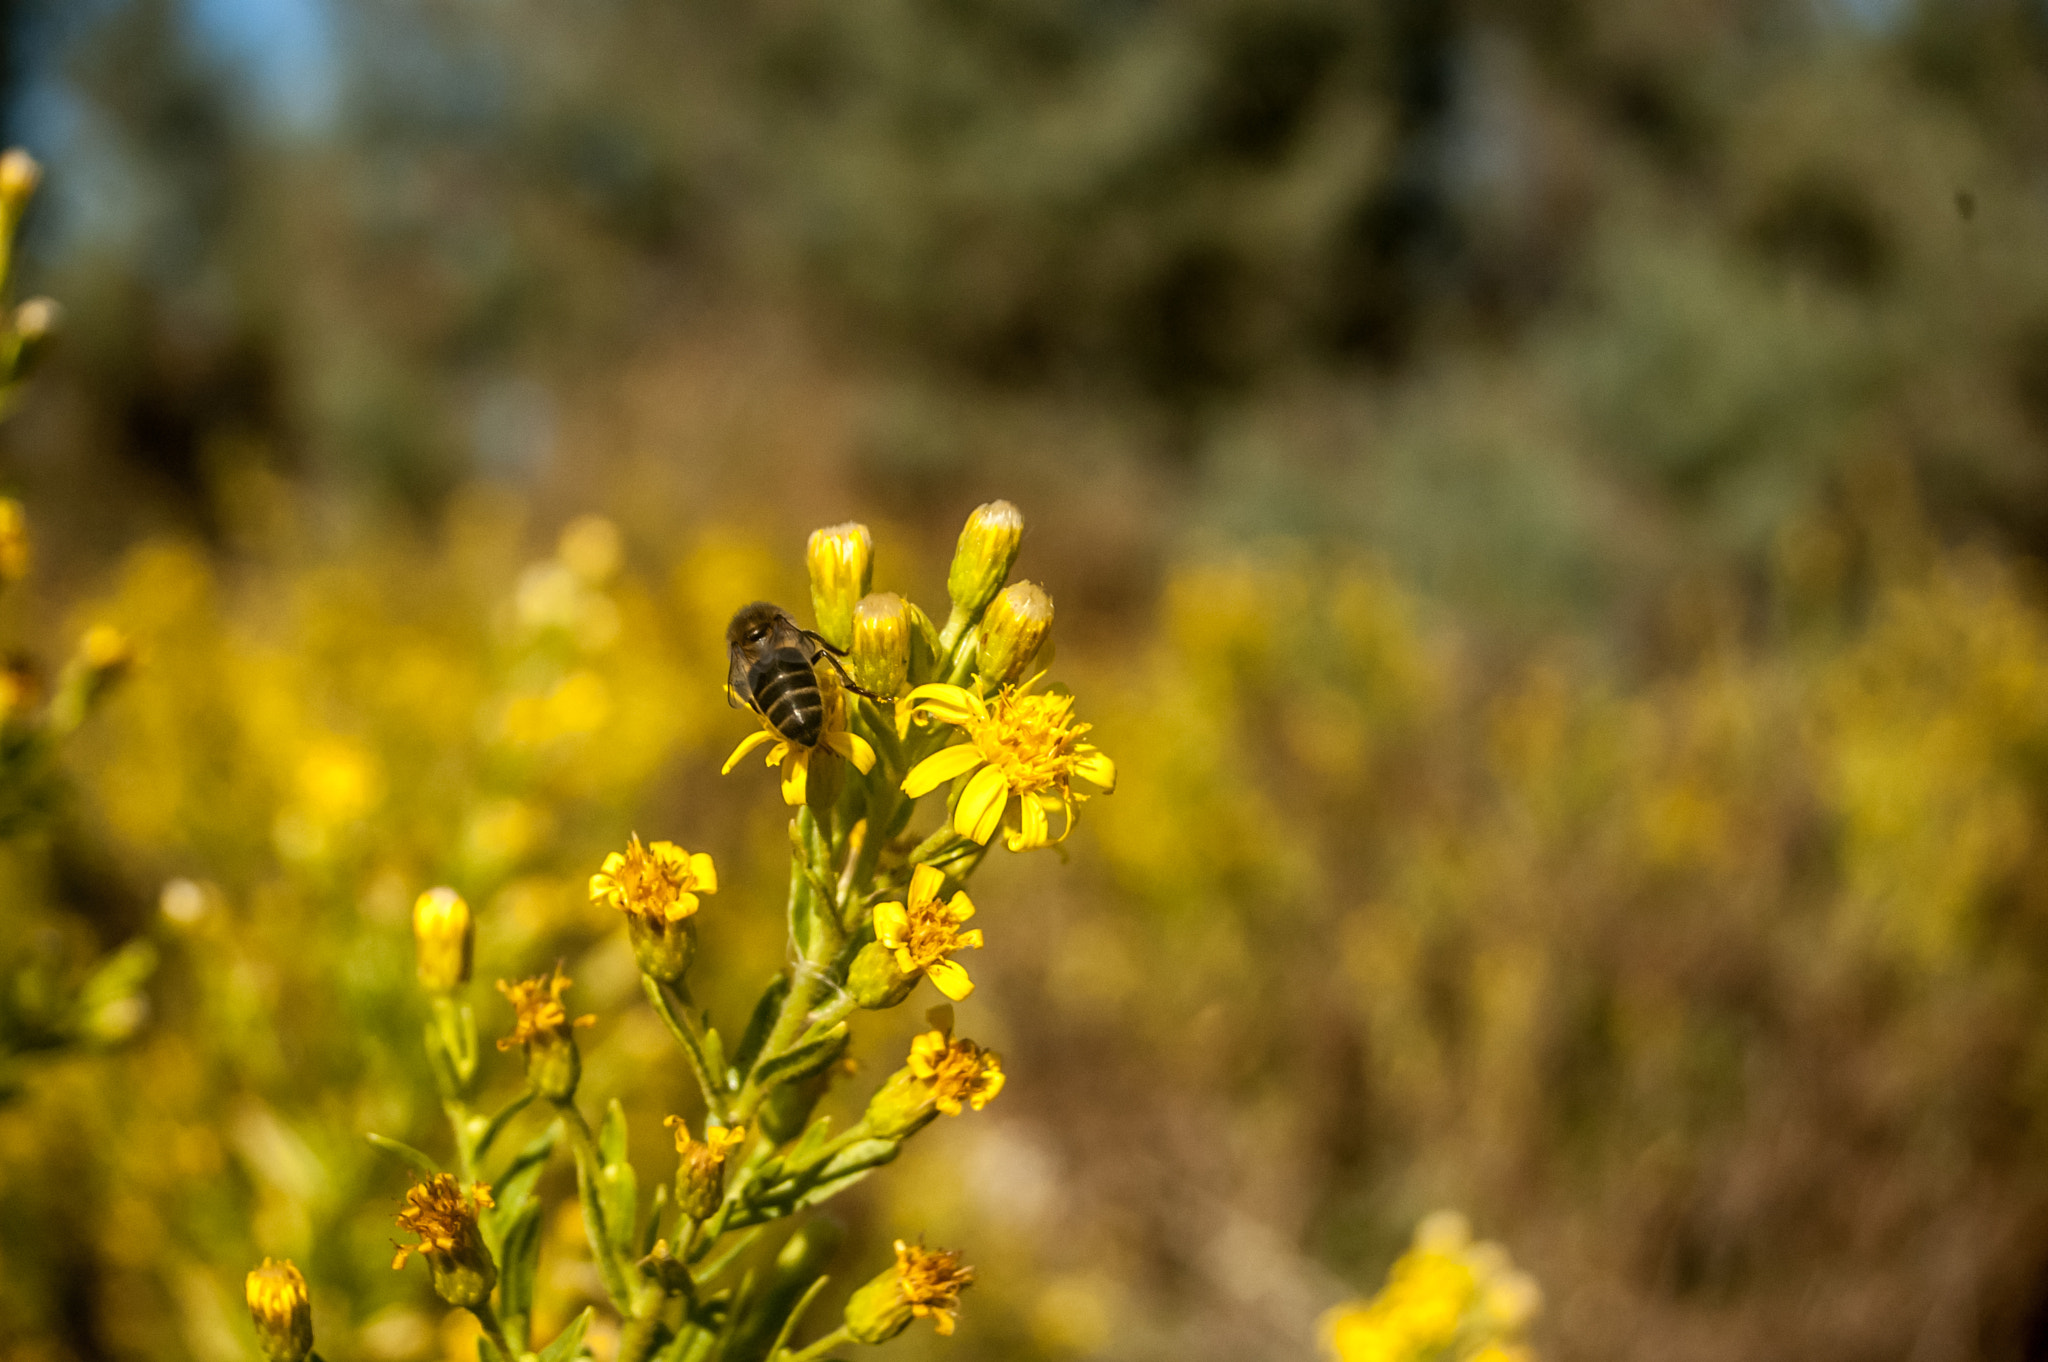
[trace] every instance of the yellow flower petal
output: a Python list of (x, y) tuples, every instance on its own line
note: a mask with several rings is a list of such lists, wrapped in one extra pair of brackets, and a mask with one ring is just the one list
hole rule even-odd
[(963, 922), (974, 916), (976, 909), (965, 890), (954, 893), (947, 907), (949, 914), (955, 922)]
[(986, 766), (974, 775), (962, 793), (954, 811), (953, 826), (956, 832), (981, 844), (986, 844), (998, 827), (1009, 796), (1008, 785), (1001, 771), (991, 766)]
[(942, 960), (933, 963), (926, 972), (934, 985), (947, 997), (956, 1002), (964, 1000), (973, 992), (974, 985), (965, 968), (953, 960)]
[(876, 939), (886, 947), (893, 949), (900, 948), (907, 939), (909, 931), (909, 919), (905, 904), (898, 902), (886, 902), (875, 906), (873, 920)]
[(699, 904), (698, 896), (694, 893), (682, 892), (675, 901), (665, 909), (665, 915), (669, 921), (680, 921), (692, 915), (697, 911)]
[(979, 698), (963, 688), (943, 683), (929, 683), (915, 688), (897, 702), (897, 725), (899, 736), (907, 736), (912, 717), (920, 711), (943, 722), (961, 725), (971, 716), (985, 712)]
[(810, 749), (797, 749), (789, 752), (782, 763), (780, 787), (785, 804), (792, 807), (799, 807), (804, 804), (807, 787)]
[(848, 760), (864, 775), (871, 771), (876, 761), (874, 750), (866, 740), (858, 735), (847, 731), (835, 730), (826, 734), (825, 741), (830, 748)]
[(981, 949), (984, 944), (984, 937), (981, 929), (972, 929), (959, 934), (956, 940), (956, 949), (965, 948)]
[(1028, 797), (1020, 801), (1020, 829), (1006, 837), (1006, 845), (1013, 852), (1047, 845), (1050, 827), (1044, 809), (1039, 799)]
[(717, 889), (717, 880), (715, 866), (712, 858), (709, 854), (700, 852), (690, 855), (690, 872), (699, 890), (704, 893), (715, 893)]
[[(774, 740), (775, 735), (764, 728), (748, 735), (737, 747), (723, 765), (721, 774), (729, 773), (743, 757), (764, 743)], [(612, 869), (608, 859), (605, 868), (608, 871)]]
[(954, 779), (984, 764), (986, 758), (972, 743), (963, 743), (943, 749), (920, 762), (905, 778), (901, 787), (904, 793), (914, 799), (919, 798)]
[(935, 866), (920, 864), (914, 870), (908, 893), (909, 903), (924, 903), (935, 900), (944, 882), (944, 872)]
[(1073, 765), (1074, 772), (1106, 792), (1113, 792), (1116, 781), (1116, 769), (1113, 761), (1099, 750), (1084, 744), (1078, 754)]

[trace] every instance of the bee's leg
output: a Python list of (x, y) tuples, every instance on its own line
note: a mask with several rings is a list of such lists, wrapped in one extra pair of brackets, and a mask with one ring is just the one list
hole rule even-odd
[(823, 651), (837, 657), (844, 657), (848, 655), (846, 650), (835, 645), (827, 639), (813, 631), (807, 630), (798, 630), (801, 636), (815, 644)]
[(819, 659), (830, 664), (840, 679), (842, 685), (855, 693), (880, 703), (887, 703), (894, 698), (879, 696), (861, 686), (851, 678), (837, 657), (829, 653), (820, 653)]

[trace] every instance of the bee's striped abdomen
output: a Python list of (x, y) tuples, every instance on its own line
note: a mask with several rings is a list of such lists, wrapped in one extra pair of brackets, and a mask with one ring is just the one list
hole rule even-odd
[(760, 659), (749, 675), (749, 685), (757, 709), (783, 738), (803, 746), (815, 746), (822, 734), (824, 718), (823, 699), (808, 656), (797, 648), (782, 648)]

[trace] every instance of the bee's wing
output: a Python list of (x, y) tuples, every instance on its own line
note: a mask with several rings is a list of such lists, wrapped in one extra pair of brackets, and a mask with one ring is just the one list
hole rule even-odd
[(728, 705), (734, 708), (754, 708), (752, 693), (747, 677), (749, 668), (740, 648), (734, 647), (729, 650), (730, 657), (727, 690)]

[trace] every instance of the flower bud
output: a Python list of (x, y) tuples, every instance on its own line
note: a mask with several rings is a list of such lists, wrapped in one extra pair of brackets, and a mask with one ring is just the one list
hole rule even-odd
[(247, 1274), (245, 1289), (247, 1303), (260, 1347), (269, 1362), (304, 1362), (312, 1350), (313, 1336), (309, 1296), (304, 1277), (289, 1259), (275, 1263), (267, 1256), (260, 1267)]
[(906, 998), (915, 986), (918, 974), (901, 970), (896, 959), (896, 952), (881, 942), (870, 942), (858, 952), (848, 974), (847, 989), (858, 1006), (873, 1010), (882, 1010), (896, 1006)]
[(844, 1320), (848, 1334), (861, 1344), (882, 1344), (903, 1331), (915, 1317), (930, 1317), (939, 1335), (952, 1334), (961, 1290), (973, 1281), (973, 1268), (960, 1266), (958, 1253), (946, 1250), (930, 1252), (899, 1240), (894, 1244), (898, 1262), (855, 1292), (846, 1305)]
[(413, 915), (418, 979), (425, 989), (436, 994), (449, 994), (470, 980), (474, 935), (472, 916), (466, 901), (451, 888), (440, 887), (423, 892), (414, 903)]
[(628, 934), (636, 962), (643, 973), (661, 982), (673, 984), (683, 980), (693, 960), (697, 943), (697, 929), (694, 917), (674, 921), (647, 918), (636, 914), (627, 917)]
[(856, 683), (883, 698), (894, 698), (903, 692), (909, 673), (912, 632), (910, 609), (902, 597), (894, 593), (874, 593), (861, 598), (853, 617), (850, 670)]
[(664, 1123), (673, 1128), (679, 1160), (675, 1186), (677, 1204), (682, 1214), (691, 1219), (702, 1221), (716, 1212), (723, 1198), (726, 1163), (731, 1153), (746, 1137), (745, 1129), (708, 1126), (703, 1141), (693, 1139), (682, 1117), (670, 1116)]
[(982, 620), (978, 649), (977, 670), (986, 689), (1022, 681), (1040, 651), (1053, 623), (1053, 600), (1043, 589), (1027, 581), (1007, 586), (990, 604)]
[(868, 593), (872, 575), (872, 539), (867, 526), (855, 522), (847, 523), (814, 531), (808, 541), (807, 560), (817, 632), (842, 650), (852, 646), (854, 612), (859, 601)]
[(476, 1182), (465, 1197), (456, 1178), (443, 1172), (411, 1187), (397, 1219), (401, 1228), (419, 1236), (419, 1244), (401, 1247), (393, 1261), (394, 1270), (403, 1268), (410, 1255), (416, 1252), (428, 1260), (435, 1293), (449, 1304), (472, 1309), (487, 1302), (498, 1278), (495, 1263), (483, 1239), (478, 1221), (481, 1209), (493, 1206), (489, 1186)]
[(21, 580), (29, 570), (31, 551), (25, 512), (20, 502), (12, 498), (0, 498), (0, 584), (10, 584)]
[(47, 297), (36, 297), (23, 302), (13, 312), (12, 323), (16, 344), (10, 378), (20, 378), (28, 374), (40, 358), (61, 323), (63, 312), (59, 304)]
[(39, 163), (23, 149), (13, 147), (0, 156), (0, 213), (4, 213), (9, 223), (17, 220), (40, 184), (42, 173)]
[(875, 1138), (900, 1141), (908, 1138), (935, 1119), (938, 1113), (936, 1097), (932, 1087), (906, 1068), (894, 1073), (872, 1097), (863, 1119), (864, 1126)]
[(971, 623), (987, 606), (1006, 581), (1021, 544), (1024, 522), (1020, 511), (1008, 501), (994, 501), (978, 507), (971, 513), (959, 538), (948, 576), (948, 590), (956, 615)]

